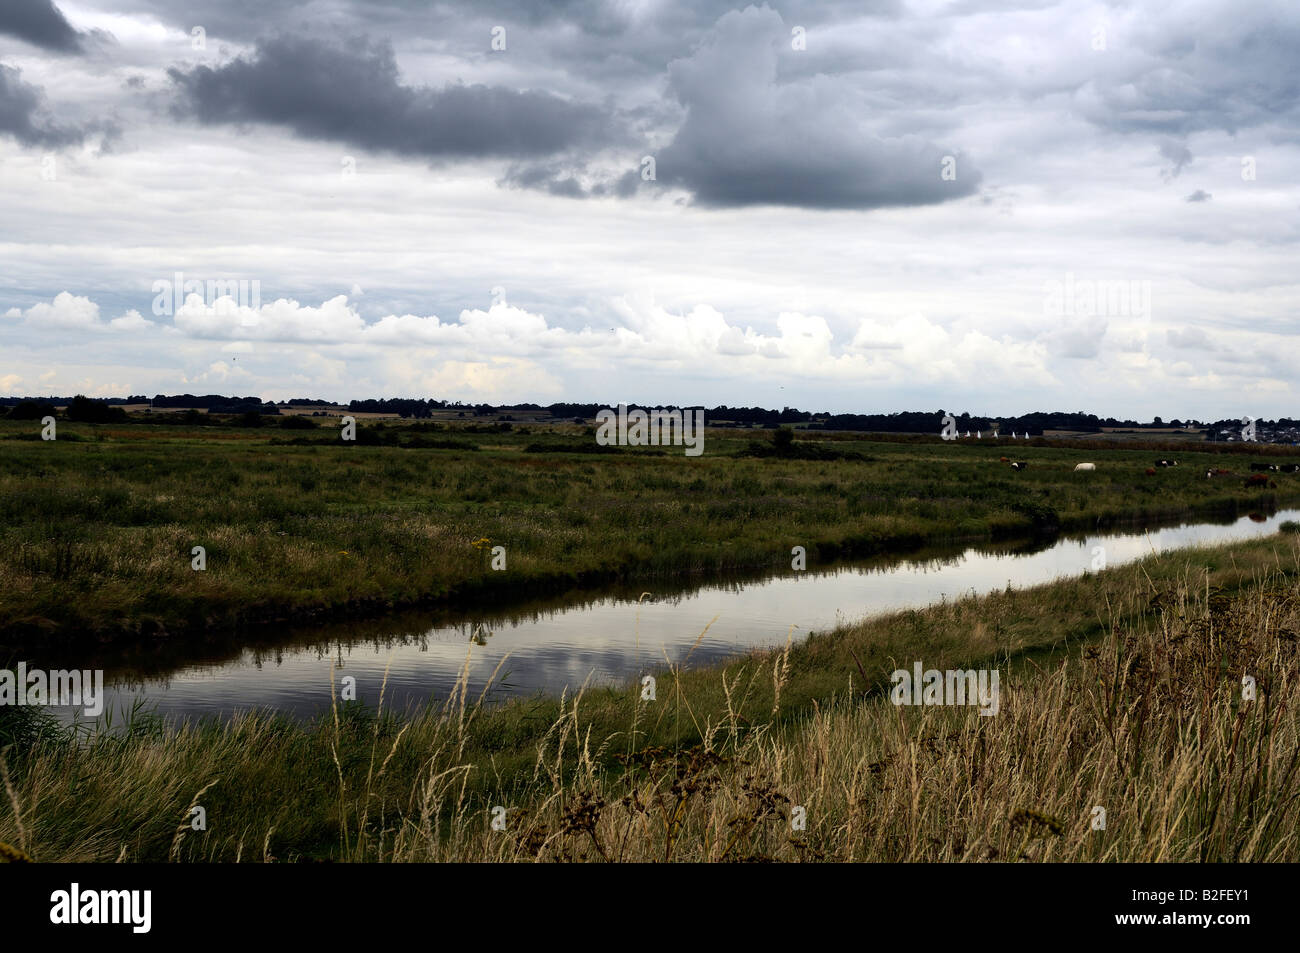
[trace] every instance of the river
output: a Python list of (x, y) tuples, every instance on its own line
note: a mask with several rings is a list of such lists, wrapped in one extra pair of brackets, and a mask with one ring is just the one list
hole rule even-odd
[(506, 609), (403, 612), (387, 618), (241, 635), (237, 642), (214, 641), (197, 650), (191, 645), (93, 663), (105, 670), (107, 706), (115, 715), (138, 700), (164, 716), (226, 716), (238, 710), (274, 709), (303, 719), (330, 709), (331, 665), (336, 683), (353, 676), (358, 700), (375, 705), (387, 667), (386, 710), (445, 698), (468, 663), (471, 695), (476, 698), (498, 663), (503, 663), (488, 697), (571, 691), (588, 680), (594, 685), (622, 683), (670, 660), (701, 664), (758, 647), (777, 645), (869, 615), (912, 608), (1009, 587), (1021, 588), (1081, 574), (1095, 567), (1101, 550), (1111, 568), (1154, 553), (1271, 535), (1283, 521), (1300, 519), (1300, 509), (1136, 531), (1056, 538), (1049, 541), (959, 547), (838, 565), (824, 571), (788, 572), (758, 578), (715, 580), (688, 590), (649, 585), (580, 592)]

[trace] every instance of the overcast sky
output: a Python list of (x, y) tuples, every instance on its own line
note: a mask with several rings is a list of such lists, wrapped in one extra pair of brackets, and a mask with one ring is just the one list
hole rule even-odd
[[(863, 0), (747, 6), (704, 0), (421, 2), (401, 0), (4, 0), (0, 5), (0, 394), (240, 393), (270, 398), (412, 396), (471, 401), (578, 401), (746, 405), (860, 412), (940, 408), (997, 416), (1051, 408), (1129, 417), (1297, 416), (1300, 360), (1300, 5), (1293, 1), (1099, 3), (1038, 0)], [(217, 301), (206, 282), (244, 280), (248, 295)], [(157, 290), (177, 276), (206, 283), (202, 295)]]

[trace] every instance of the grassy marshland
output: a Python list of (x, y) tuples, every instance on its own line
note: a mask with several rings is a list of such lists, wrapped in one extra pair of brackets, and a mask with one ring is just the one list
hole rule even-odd
[[(311, 726), (260, 715), (180, 729), (140, 716), (126, 730), (70, 741), (37, 720), (10, 725), (0, 839), (40, 860), (586, 860), (590, 861), (893, 860), (1295, 861), (1300, 858), (1300, 646), (1300, 539), (1281, 535), (1226, 548), (1181, 551), (1083, 578), (864, 621), (780, 651), (755, 654), (718, 667), (662, 673), (655, 702), (641, 702), (639, 687), (586, 692), (577, 698), (520, 700), (490, 712), (455, 696), (440, 710), (409, 715), (347, 707)], [(1002, 674), (1000, 714), (981, 718), (973, 708), (896, 708), (885, 695), (889, 672), (917, 660), (932, 668), (996, 666)], [(196, 803), (207, 809), (207, 832), (189, 829), (189, 808)], [(806, 809), (807, 830), (793, 833), (788, 818), (794, 805)], [(1242, 701), (1242, 674), (1255, 678), (1258, 697)], [(491, 808), (506, 807), (506, 830), (490, 828)], [(1106, 830), (1089, 827), (1096, 806), (1106, 810)]]
[[(356, 446), (338, 441), (336, 424), (302, 430), (134, 422), (96, 425), (60, 422), (57, 442), (37, 440), (38, 421), (0, 421), (0, 646), (29, 647), (49, 642), (124, 639), (450, 599), (472, 594), (559, 590), (578, 583), (734, 569), (789, 568), (791, 546), (804, 545), (810, 562), (907, 549), (931, 541), (1002, 537), (1055, 528), (1079, 528), (1200, 512), (1233, 512), (1300, 501), (1300, 475), (1277, 474), (1277, 490), (1245, 490), (1238, 479), (1205, 480), (1207, 465), (1245, 468), (1245, 457), (1179, 449), (1180, 467), (1144, 474), (1160, 451), (1147, 448), (1082, 450), (1011, 443), (798, 438), (790, 455), (746, 456), (756, 432), (709, 431), (702, 457), (688, 458), (677, 448), (596, 448), (580, 427), (502, 431), (495, 427), (361, 422)], [(190, 569), (194, 546), (206, 547), (207, 571)], [(506, 571), (493, 571), (491, 546), (506, 547)], [(1011, 471), (998, 457), (1029, 460), (1024, 472)], [(1072, 473), (1080, 458), (1097, 462), (1096, 473)]]

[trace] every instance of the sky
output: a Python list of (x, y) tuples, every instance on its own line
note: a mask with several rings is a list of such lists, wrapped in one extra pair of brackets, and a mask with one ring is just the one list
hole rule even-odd
[(1130, 419), (1299, 416), (1300, 343), (1300, 5), (1292, 0), (1110, 3), (1034, 0), (835, 0), (750, 6), (710, 0), (411, 2), (406, 0), (4, 0), (0, 5), (0, 395), (207, 393), (335, 399), (400, 396), (466, 401), (748, 405), (859, 413), (933, 409), (1007, 416), (1034, 410), (1082, 411)]

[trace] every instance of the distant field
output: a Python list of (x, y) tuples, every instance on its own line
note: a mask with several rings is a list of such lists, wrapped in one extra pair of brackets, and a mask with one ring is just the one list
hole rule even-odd
[[(1179, 450), (1181, 466), (1146, 475), (1156, 451), (914, 437), (800, 434), (792, 457), (735, 455), (771, 432), (709, 430), (701, 457), (686, 457), (680, 448), (622, 448), (599, 454), (587, 428), (500, 424), (469, 418), (452, 422), (360, 421), (357, 445), (340, 442), (335, 419), (292, 431), (271, 417), (256, 428), (141, 422), (95, 425), (60, 422), (57, 442), (37, 440), (38, 422), (0, 422), (0, 642), (12, 646), (47, 639), (127, 638), (456, 598), (461, 595), (561, 589), (578, 582), (739, 569), (789, 569), (792, 546), (805, 546), (810, 566), (837, 557), (895, 551), (943, 540), (973, 540), (1200, 513), (1234, 512), (1300, 502), (1300, 476), (1277, 473), (1275, 490), (1246, 490), (1239, 479), (1205, 480), (1207, 465), (1246, 470), (1246, 456)], [(1272, 463), (1300, 459), (1277, 447), (1260, 448)], [(207, 571), (190, 569), (194, 546), (206, 548)], [(1019, 473), (998, 462), (1002, 454), (1031, 463)], [(495, 546), (506, 547), (506, 570), (491, 568)], [(1081, 459), (1097, 463), (1096, 473), (1073, 473)]]
[[(1144, 428), (1140, 430), (1102, 427), (1101, 432), (1106, 439), (1121, 441), (1139, 441), (1143, 442), (1164, 441), (1205, 442), (1207, 432), (1200, 430), (1187, 430), (1179, 428)], [(1048, 438), (1096, 438), (1096, 433), (1049, 429), (1044, 431), (1044, 436)]]

